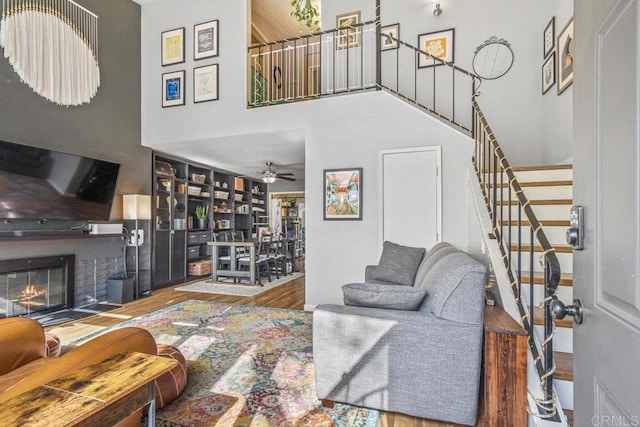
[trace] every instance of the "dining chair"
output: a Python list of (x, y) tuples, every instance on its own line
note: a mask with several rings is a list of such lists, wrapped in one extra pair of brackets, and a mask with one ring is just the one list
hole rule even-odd
[(271, 269), (271, 261), (269, 257), (270, 246), (272, 237), (271, 233), (264, 233), (260, 238), (254, 261), (249, 256), (238, 259), (239, 268), (246, 269), (250, 268), (250, 263), (255, 261), (256, 275), (256, 282), (261, 285), (261, 277), (267, 277), (269, 282), (272, 282)]

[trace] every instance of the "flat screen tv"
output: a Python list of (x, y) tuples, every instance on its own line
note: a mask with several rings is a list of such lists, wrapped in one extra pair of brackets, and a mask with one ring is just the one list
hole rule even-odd
[(0, 218), (4, 226), (0, 227), (0, 231), (19, 230), (21, 225), (31, 229), (30, 222), (36, 222), (41, 225), (48, 223), (74, 227), (83, 222), (109, 220), (120, 164), (56, 151), (0, 141)]

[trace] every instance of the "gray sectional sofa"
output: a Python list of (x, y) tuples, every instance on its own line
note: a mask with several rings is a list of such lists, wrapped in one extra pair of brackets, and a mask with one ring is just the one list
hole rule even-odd
[[(386, 241), (379, 265), (366, 267), (365, 284), (348, 284), (343, 287), (346, 305), (319, 305), (313, 313), (313, 348), (318, 398), (344, 403), (472, 426), (476, 421), (482, 346), (484, 287), (486, 280), (486, 266), (447, 243), (439, 243), (426, 253), (416, 248), (407, 248)], [(398, 277), (398, 283), (391, 279)]]

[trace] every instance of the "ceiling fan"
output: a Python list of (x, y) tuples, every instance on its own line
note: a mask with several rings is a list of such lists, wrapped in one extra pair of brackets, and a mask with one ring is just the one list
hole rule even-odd
[(273, 183), (277, 179), (281, 179), (289, 181), (295, 181), (296, 179), (293, 173), (288, 172), (286, 173), (278, 173), (271, 167), (273, 166), (272, 162), (266, 162), (267, 169), (261, 172), (263, 176), (262, 175), (262, 180), (266, 183)]

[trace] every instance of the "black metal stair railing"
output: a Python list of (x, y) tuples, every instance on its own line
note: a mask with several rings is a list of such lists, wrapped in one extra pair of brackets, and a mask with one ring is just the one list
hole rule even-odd
[[(475, 142), (474, 166), (492, 222), (493, 236), (498, 242), (523, 324), (529, 335), (529, 346), (533, 356), (535, 367), (540, 378), (544, 397), (535, 399), (539, 412), (531, 414), (547, 419), (559, 421), (553, 387), (553, 375), (556, 369), (553, 357), (553, 338), (555, 334), (555, 327), (549, 304), (555, 299), (561, 273), (559, 261), (543, 230), (542, 225), (534, 213), (515, 176), (511, 167), (476, 101), (473, 100), (474, 124), (473, 131)], [(544, 298), (539, 304), (544, 316), (544, 336), (539, 349), (536, 343), (534, 331), (534, 288), (535, 256), (536, 252), (541, 253), (538, 260), (543, 274)], [(527, 283), (523, 279), (523, 273), (527, 269), (529, 273)], [(529, 286), (529, 295), (523, 295), (523, 286)]]
[(479, 76), (416, 47), (392, 36), (385, 35), (389, 42), (398, 48), (380, 51), (381, 72), (380, 87), (402, 99), (426, 111), (452, 126), (470, 135), (472, 131), (473, 117), (473, 109), (470, 102), (477, 96), (482, 80)]

